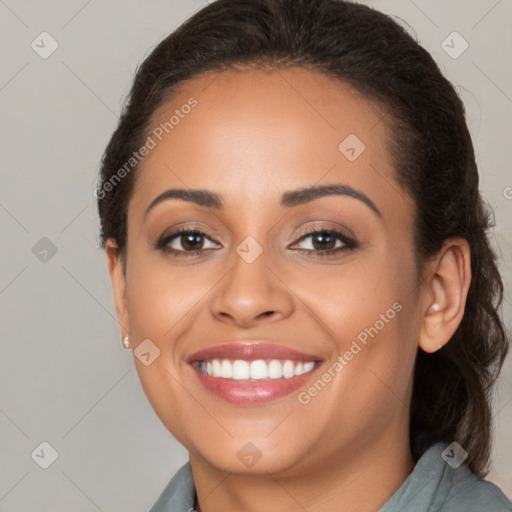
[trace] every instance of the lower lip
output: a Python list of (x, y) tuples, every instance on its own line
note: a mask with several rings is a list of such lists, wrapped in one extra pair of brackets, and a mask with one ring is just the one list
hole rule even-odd
[(237, 380), (213, 377), (203, 373), (193, 366), (193, 368), (199, 379), (206, 389), (229, 403), (240, 405), (251, 405), (268, 402), (272, 401), (290, 394), (297, 390), (307, 382), (316, 371), (320, 365), (318, 362), (313, 369), (307, 373), (286, 379), (261, 380), (251, 381)]

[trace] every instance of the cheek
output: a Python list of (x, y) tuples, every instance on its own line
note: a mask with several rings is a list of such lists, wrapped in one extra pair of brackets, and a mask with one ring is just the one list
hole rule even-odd
[[(416, 325), (414, 319), (415, 305), (418, 297), (417, 288), (413, 285), (415, 277), (415, 268), (413, 260), (389, 251), (363, 258), (345, 267), (341, 265), (336, 272), (332, 267), (328, 277), (319, 280), (317, 276), (305, 273), (296, 281), (295, 289), (302, 300), (314, 314), (318, 327), (327, 333), (333, 350), (330, 360), (326, 362), (323, 373), (334, 393), (317, 402), (335, 403), (330, 401), (339, 397), (352, 397), (344, 404), (348, 409), (357, 404), (353, 412), (357, 415), (365, 414), (358, 407), (371, 405), (377, 410), (395, 394), (405, 403), (417, 346)], [(349, 393), (356, 393), (357, 399)]]
[[(147, 257), (138, 260), (133, 256), (132, 261), (133, 265), (132, 272), (128, 272), (127, 293), (129, 306), (130, 326), (134, 339), (134, 361), (143, 390), (156, 414), (176, 439), (189, 448), (187, 440), (189, 436), (189, 422), (180, 420), (180, 418), (188, 419), (200, 416), (196, 400), (191, 398), (187, 391), (187, 383), (182, 381), (181, 371), (183, 363), (179, 358), (180, 339), (191, 327), (195, 313), (202, 304), (201, 299), (206, 292), (203, 278), (193, 277), (190, 268), (181, 271)], [(154, 343), (158, 356), (147, 366), (137, 358), (137, 344), (147, 339)], [(202, 418), (203, 423), (209, 418)]]
[(365, 302), (362, 310), (359, 304), (349, 303), (345, 310), (333, 309), (331, 317), (324, 317), (336, 342), (337, 353), (323, 364), (316, 381), (312, 382), (309, 388), (304, 389), (299, 401), (304, 407), (304, 421), (309, 422), (312, 430), (320, 423), (326, 438), (335, 439), (342, 432), (355, 443), (359, 440), (371, 439), (377, 431), (382, 431), (399, 415), (407, 415), (416, 347), (410, 336), (410, 316), (406, 305), (391, 295), (381, 302)]
[(330, 332), (333, 338), (339, 341), (340, 350), (344, 349), (347, 341), (357, 337), (361, 333), (361, 338), (364, 338), (365, 329), (373, 328), (377, 324), (378, 331), (390, 331), (390, 324), (396, 324), (397, 310), (403, 308), (393, 305), (398, 302), (403, 306), (410, 301), (415, 292), (414, 281), (415, 272), (412, 260), (405, 252), (402, 256), (385, 248), (375, 247), (362, 252), (350, 254), (342, 264), (310, 264), (307, 268), (283, 265), (279, 270), (280, 279), (289, 286), (298, 299), (296, 303), (299, 308), (305, 304), (320, 328)]
[[(191, 266), (181, 268), (167, 264), (163, 259), (143, 257), (137, 259), (133, 257), (133, 267), (127, 281), (127, 293), (131, 326), (138, 336), (158, 340), (172, 340), (175, 331), (179, 329), (179, 324), (197, 308), (202, 306), (201, 300), (216, 280), (207, 278), (204, 272), (200, 273)], [(159, 348), (163, 350), (168, 349), (169, 343)]]

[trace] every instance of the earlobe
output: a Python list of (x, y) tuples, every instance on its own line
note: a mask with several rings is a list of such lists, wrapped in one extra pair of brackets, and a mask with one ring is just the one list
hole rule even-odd
[(121, 337), (123, 337), (130, 331), (129, 326), (129, 319), (126, 296), (126, 277), (123, 268), (120, 252), (114, 239), (109, 238), (105, 244), (108, 268), (111, 282), (116, 313), (121, 332)]
[(448, 343), (460, 324), (464, 314), (465, 305), (471, 279), (470, 247), (466, 239), (457, 238), (446, 241), (442, 249), (430, 265), (430, 275), (425, 279), (423, 287), (424, 297), (422, 304), (423, 311), (422, 324), (419, 336), (419, 345), (422, 350), (429, 353), (435, 352)]

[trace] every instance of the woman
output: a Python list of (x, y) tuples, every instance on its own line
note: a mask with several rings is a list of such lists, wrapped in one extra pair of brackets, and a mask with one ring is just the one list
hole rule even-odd
[(342, 0), (217, 0), (199, 11), (157, 46), (139, 68), (122, 118), (105, 151), (97, 193), (102, 245), (105, 249), (124, 346), (133, 349), (141, 384), (158, 417), (191, 456), (162, 493), (150, 512), (258, 510), (357, 511), (511, 510), (511, 505), (499, 488), (481, 478), (487, 474), (491, 450), (490, 394), (507, 352), (509, 341), (498, 313), (503, 285), (487, 238), (488, 216), (478, 190), (478, 173), (462, 102), (430, 56), (395, 21), (371, 8)]

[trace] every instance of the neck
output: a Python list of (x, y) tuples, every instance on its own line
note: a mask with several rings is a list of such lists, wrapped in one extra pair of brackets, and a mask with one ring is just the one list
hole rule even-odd
[(370, 445), (366, 444), (344, 448), (342, 453), (336, 452), (332, 453), (327, 461), (324, 457), (321, 463), (309, 464), (306, 471), (294, 472), (293, 476), (286, 476), (282, 473), (255, 475), (239, 474), (222, 471), (197, 458), (191, 456), (190, 460), (198, 497), (197, 512), (222, 512), (232, 510), (279, 512), (283, 510), (298, 510), (303, 509), (309, 512), (339, 512), (340, 510), (364, 512), (377, 512), (396, 491), (414, 468), (414, 464), (407, 436), (398, 436), (398, 440), (387, 435)]

